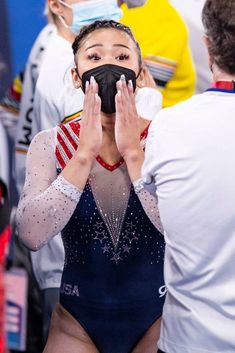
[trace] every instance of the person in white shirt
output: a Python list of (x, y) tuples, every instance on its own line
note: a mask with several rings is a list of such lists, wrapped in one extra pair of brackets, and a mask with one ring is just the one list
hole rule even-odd
[[(205, 40), (207, 44), (214, 83), (207, 91), (175, 106), (161, 111), (151, 125), (146, 148), (145, 160), (142, 169), (142, 178), (139, 178), (144, 156), (136, 142), (135, 129), (137, 118), (131, 103), (132, 94), (119, 87), (117, 113), (116, 140), (119, 151), (128, 161), (135, 178), (135, 187), (137, 191), (144, 187), (156, 196), (166, 243), (164, 275), (168, 292), (164, 306), (159, 345), (159, 352), (172, 353), (235, 353), (235, 341), (234, 337), (235, 323), (235, 206), (235, 140), (234, 136), (235, 126), (234, 112), (235, 104), (235, 0), (207, 0), (203, 9), (202, 17), (206, 35)], [(131, 134), (128, 132), (131, 125)]]
[(203, 25), (201, 19), (201, 15), (202, 9), (205, 3), (205, 0), (189, 0), (185, 1), (179, 0), (171, 0), (171, 2), (179, 12), (185, 21), (188, 27), (189, 33), (189, 41), (196, 69), (197, 76), (196, 89), (196, 93), (201, 93), (205, 91), (212, 82), (212, 76), (208, 69), (208, 55), (205, 47), (203, 44), (202, 38), (204, 33), (203, 30)]

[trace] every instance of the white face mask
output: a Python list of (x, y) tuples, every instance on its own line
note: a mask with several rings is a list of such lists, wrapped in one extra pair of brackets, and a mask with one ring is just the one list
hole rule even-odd
[(125, 0), (123, 1), (127, 4), (128, 8), (132, 8), (139, 7), (143, 6), (146, 2), (148, 0)]
[(71, 31), (77, 34), (83, 26), (88, 25), (92, 23), (97, 20), (110, 20), (119, 21), (122, 16), (122, 12), (117, 4), (117, 0), (88, 0), (83, 2), (70, 5), (61, 0), (58, 1), (67, 7), (72, 9), (73, 15), (73, 21), (70, 27), (60, 15), (59, 18), (65, 27), (71, 29)]

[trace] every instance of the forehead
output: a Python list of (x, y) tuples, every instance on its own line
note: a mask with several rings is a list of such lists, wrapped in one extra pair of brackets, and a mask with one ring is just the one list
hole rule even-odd
[(88, 48), (88, 47), (98, 43), (103, 45), (104, 46), (112, 46), (116, 44), (121, 44), (126, 46), (131, 50), (135, 50), (136, 46), (132, 39), (126, 32), (119, 30), (111, 28), (107, 28), (103, 29), (99, 29), (94, 31), (87, 36), (82, 43), (81, 48), (85, 48), (84, 49)]

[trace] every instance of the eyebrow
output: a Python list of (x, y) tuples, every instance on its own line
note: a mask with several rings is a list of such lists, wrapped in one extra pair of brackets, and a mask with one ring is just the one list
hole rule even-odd
[(131, 49), (127, 46), (122, 44), (115, 44), (112, 46), (117, 47), (123, 47), (129, 50)]
[[(86, 48), (85, 51), (86, 51), (92, 48), (97, 47), (101, 47), (104, 45), (102, 44), (96, 44), (92, 45)], [(131, 49), (127, 46), (122, 44), (114, 44), (113, 47), (123, 47), (129, 50)]]
[(93, 45), (92, 45), (86, 48), (85, 50), (86, 52), (89, 48), (90, 49), (94, 47), (98, 47), (96, 46), (100, 47), (104, 45), (102, 44), (95, 44)]

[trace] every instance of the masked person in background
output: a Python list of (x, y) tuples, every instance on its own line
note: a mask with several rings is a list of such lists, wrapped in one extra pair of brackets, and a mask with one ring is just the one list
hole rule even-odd
[[(61, 231), (65, 252), (65, 261), (60, 291), (60, 302), (54, 313), (49, 338), (44, 353), (82, 352), (123, 353), (137, 352), (156, 353), (160, 321), (165, 292), (163, 273), (164, 242), (163, 237), (153, 224), (161, 228), (153, 198), (144, 192), (141, 196), (146, 207), (151, 209), (152, 222), (146, 215), (132, 186), (133, 174), (130, 156), (121, 155), (116, 144), (116, 133), (118, 129), (118, 117), (121, 113), (120, 104), (117, 111), (117, 87), (128, 84), (129, 89), (133, 92), (146, 80), (142, 68), (142, 61), (139, 47), (128, 27), (113, 21), (97, 21), (82, 29), (73, 44), (76, 68), (73, 69), (73, 79), (76, 90), (82, 87), (85, 97), (81, 122), (74, 122), (39, 133), (31, 143), (27, 162), (26, 181), (19, 206), (17, 218), (20, 237), (29, 248), (37, 250)], [(136, 132), (139, 146), (143, 150), (148, 132), (149, 121), (139, 118)], [(131, 103), (135, 105), (134, 94)]]
[[(57, 0), (47, 0), (47, 12), (55, 25), (55, 29), (48, 40), (45, 53), (43, 53), (43, 63), (40, 67), (39, 74), (35, 83), (35, 92), (33, 96), (33, 106), (24, 113), (25, 118), (21, 135), (18, 135), (17, 144), (17, 156), (16, 165), (18, 178), (20, 186), (19, 189), (22, 189), (24, 177), (26, 151), (31, 140), (35, 134), (43, 129), (51, 128), (62, 122), (64, 124), (74, 121), (79, 120), (83, 107), (84, 94), (81, 89), (76, 90), (73, 86), (70, 70), (74, 65), (74, 59), (71, 45), (75, 37), (75, 33), (79, 31), (83, 25), (93, 22), (96, 19), (108, 18), (118, 20), (122, 17), (122, 12), (118, 6), (116, 0), (89, 0), (85, 1)], [(55, 237), (40, 250), (31, 254), (34, 273), (42, 293), (44, 313), (44, 337), (47, 337), (50, 315), (55, 305), (59, 299), (59, 290), (64, 261), (64, 251), (61, 236)], [(148, 86), (155, 87), (154, 82), (144, 67), (141, 73), (145, 74), (145, 81), (140, 82), (137, 92), (136, 98), (139, 115), (143, 116), (150, 119), (158, 112), (161, 107), (161, 94), (152, 88), (144, 88), (143, 85)], [(24, 92), (29, 98), (31, 93)]]
[(181, 17), (168, 0), (119, 0), (123, 14), (121, 22), (127, 25), (132, 29), (135, 36), (140, 45), (144, 62), (155, 80), (157, 87), (161, 92), (163, 96), (163, 107), (171, 106), (192, 96), (195, 90), (195, 71), (189, 47), (187, 28)]

